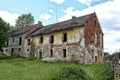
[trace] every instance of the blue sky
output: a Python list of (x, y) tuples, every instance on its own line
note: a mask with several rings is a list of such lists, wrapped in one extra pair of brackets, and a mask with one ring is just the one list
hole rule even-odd
[(36, 24), (38, 21), (42, 21), (43, 25), (46, 25), (69, 19), (71, 19), (72, 16), (76, 16), (78, 17), (87, 14), (91, 13), (96, 12), (97, 15), (102, 28), (104, 33), (104, 51), (107, 51), (111, 53), (116, 51), (120, 50), (120, 15), (119, 17), (120, 11), (119, 6), (120, 0), (20, 0), (22, 1), (14, 0), (1, 0), (0, 3), (0, 15), (4, 20), (8, 22), (12, 25), (14, 26), (15, 25), (15, 21), (19, 15), (30, 13), (34, 16), (35, 22)]

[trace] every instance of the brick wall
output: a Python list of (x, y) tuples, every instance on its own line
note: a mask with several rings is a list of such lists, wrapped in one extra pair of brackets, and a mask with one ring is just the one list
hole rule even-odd
[[(95, 37), (100, 37), (100, 33), (103, 37), (103, 32), (102, 33), (101, 27), (98, 20), (96, 15), (94, 14), (95, 15), (91, 15), (91, 17), (86, 21), (85, 28), (85, 44), (88, 45), (92, 43), (91, 36), (93, 33), (94, 41), (93, 39), (94, 43), (93, 41), (94, 45), (99, 46), (101, 46), (99, 44), (95, 44)], [(103, 38), (102, 36), (101, 38), (102, 42), (101, 40), (102, 44), (101, 42), (102, 45), (102, 49), (103, 47)]]
[[(88, 52), (91, 56), (94, 62), (97, 63), (102, 63), (103, 61), (103, 33), (100, 25), (96, 15), (94, 14), (93, 13), (87, 21), (86, 20), (85, 27), (85, 37), (84, 35), (85, 39), (85, 46), (89, 48), (88, 51)], [(96, 58), (97, 56), (97, 60)]]

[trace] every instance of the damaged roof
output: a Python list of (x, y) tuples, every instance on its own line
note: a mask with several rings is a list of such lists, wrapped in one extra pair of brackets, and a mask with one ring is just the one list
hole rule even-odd
[(39, 35), (46, 34), (47, 34), (58, 31), (68, 29), (70, 28), (83, 26), (88, 18), (93, 14), (94, 14), (93, 12), (92, 14), (84, 15), (86, 16), (76, 17), (72, 17), (72, 19), (61, 22), (56, 23), (54, 24), (48, 25), (43, 27), (31, 34), (31, 36)]
[(11, 36), (15, 36), (27, 33), (27, 31), (29, 31), (34, 27), (38, 25), (39, 24), (36, 24), (34, 25), (22, 28), (12, 31), (11, 32)]
[(12, 36), (17, 36), (15, 35), (23, 34), (30, 29), (31, 29), (32, 26), (28, 26), (30, 27), (26, 27), (18, 29), (14, 31), (13, 30)]

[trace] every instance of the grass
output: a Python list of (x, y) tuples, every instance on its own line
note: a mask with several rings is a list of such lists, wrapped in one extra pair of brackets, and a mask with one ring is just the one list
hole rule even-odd
[(0, 80), (73, 80), (77, 79), (76, 80), (80, 77), (82, 77), (85, 79), (78, 79), (81, 80), (112, 80), (114, 79), (109, 79), (113, 77), (112, 72), (111, 74), (111, 69), (108, 65), (108, 64), (89, 65), (82, 65), (73, 63), (61, 62), (57, 62), (53, 63), (41, 61), (42, 60), (33, 59), (17, 58), (8, 57), (3, 55), (0, 55)]

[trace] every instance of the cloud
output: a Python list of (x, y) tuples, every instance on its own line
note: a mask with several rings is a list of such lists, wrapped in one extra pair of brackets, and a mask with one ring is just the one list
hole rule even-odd
[(80, 13), (82, 13), (78, 10), (73, 10), (76, 8), (74, 7), (69, 7), (65, 10), (63, 10), (65, 14), (66, 15), (62, 15), (64, 16), (60, 18), (57, 20), (62, 21), (67, 20), (71, 18), (71, 16), (80, 16), (79, 12)]
[(99, 0), (75, 0), (78, 1), (80, 3), (84, 4), (88, 6), (89, 6), (93, 3), (91, 2), (101, 1)]
[(58, 5), (62, 4), (63, 2), (64, 4), (64, 0), (51, 0), (49, 1), (54, 2)]
[(44, 20), (48, 20), (49, 19), (53, 17), (49, 14), (47, 13), (42, 13), (40, 16), (40, 18)]
[(54, 12), (53, 9), (49, 9), (49, 12), (52, 13)]
[(104, 3), (97, 4), (96, 6), (85, 8), (87, 9), (81, 10), (76, 10), (75, 7), (69, 7), (63, 11), (64, 13), (64, 15), (62, 17), (57, 20), (62, 21), (69, 19), (73, 16), (78, 16), (76, 17), (80, 16), (95, 12), (96, 12), (97, 16), (99, 20), (104, 33), (104, 42), (105, 48), (109, 48), (108, 49), (113, 51), (114, 50), (116, 49), (114, 48), (120, 48), (120, 35), (119, 37), (120, 33), (120, 14), (119, 16), (120, 12), (119, 7), (120, 0), (111, 0), (113, 1), (109, 1)]
[(15, 20), (17, 19), (19, 15), (16, 13), (10, 13), (6, 11), (0, 11), (0, 17), (7, 22), (11, 24), (10, 25), (14, 26), (15, 24)]
[(119, 38), (120, 34), (120, 30), (115, 30), (103, 29), (104, 33), (105, 42), (106, 42), (119, 41), (120, 40), (120, 36)]
[[(115, 30), (103, 29), (104, 33), (104, 43), (105, 43), (104, 47), (106, 48), (105, 51), (109, 51), (111, 53), (112, 53), (120, 49), (120, 35), (119, 37), (120, 33), (120, 32), (119, 28), (118, 30)], [(106, 49), (107, 49), (108, 50), (106, 50)]]

